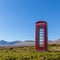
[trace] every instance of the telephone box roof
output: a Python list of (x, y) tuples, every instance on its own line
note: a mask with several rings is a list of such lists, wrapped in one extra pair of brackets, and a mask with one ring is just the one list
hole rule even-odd
[(45, 21), (38, 21), (35, 23), (46, 23), (47, 25), (47, 22)]

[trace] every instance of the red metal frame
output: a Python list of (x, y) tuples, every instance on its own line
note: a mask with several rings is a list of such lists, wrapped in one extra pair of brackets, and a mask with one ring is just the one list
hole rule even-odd
[[(35, 44), (36, 50), (40, 50), (38, 51), (42, 50), (40, 51), (46, 51), (47, 49), (48, 42), (47, 31), (47, 23), (44, 21), (39, 21), (37, 22), (36, 23), (36, 33)], [(40, 27), (42, 27), (43, 25), (44, 31), (44, 47), (40, 47), (39, 44), (39, 31)]]

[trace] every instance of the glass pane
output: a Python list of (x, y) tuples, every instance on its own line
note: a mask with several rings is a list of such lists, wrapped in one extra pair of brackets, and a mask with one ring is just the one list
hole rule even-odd
[(43, 27), (39, 29), (39, 45), (40, 47), (44, 47), (44, 28)]

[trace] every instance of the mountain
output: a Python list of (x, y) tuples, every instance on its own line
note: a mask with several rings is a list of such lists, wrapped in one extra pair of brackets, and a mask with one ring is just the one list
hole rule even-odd
[(1, 40), (0, 43), (0, 45), (4, 45), (8, 44), (8, 42), (3, 40)]
[(4, 40), (1, 40), (0, 42), (0, 46), (14, 46), (16, 44), (20, 43), (22, 41), (16, 41), (8, 42)]
[[(35, 45), (35, 41), (31, 40), (20, 41), (16, 41), (8, 42), (4, 40), (0, 40), (0, 46), (31, 46)], [(60, 39), (59, 39), (52, 41), (53, 40), (48, 40), (48, 44), (60, 44)]]
[(16, 41), (8, 42), (4, 40), (0, 40), (0, 46), (30, 46), (35, 44), (35, 42), (31, 40), (20, 41)]
[(9, 42), (9, 44), (14, 44), (22, 42), (20, 41), (12, 41), (14, 42)]
[(60, 39), (56, 39), (58, 40), (50, 41), (49, 44), (60, 44)]

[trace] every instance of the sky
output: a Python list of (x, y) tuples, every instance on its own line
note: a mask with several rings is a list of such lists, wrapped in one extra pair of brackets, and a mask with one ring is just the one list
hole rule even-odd
[(42, 21), (40, 20), (44, 21), (43, 20), (47, 22), (48, 24), (48, 40), (55, 40), (60, 38), (60, 0), (0, 0), (0, 40), (10, 41), (21, 40), (19, 41), (30, 40), (35, 40), (35, 29), (36, 27), (35, 26), (37, 21)]

